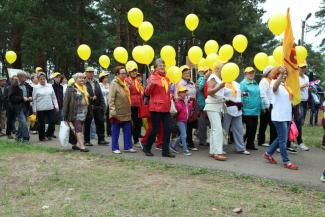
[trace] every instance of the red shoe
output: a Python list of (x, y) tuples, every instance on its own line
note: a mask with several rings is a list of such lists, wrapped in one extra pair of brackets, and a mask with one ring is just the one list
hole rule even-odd
[(273, 164), (277, 164), (277, 161), (271, 156), (265, 152), (264, 155), (264, 159), (266, 159), (269, 163)]
[(298, 170), (298, 165), (291, 163), (286, 163), (285, 165), (284, 163), (284, 168), (285, 168), (293, 170)]

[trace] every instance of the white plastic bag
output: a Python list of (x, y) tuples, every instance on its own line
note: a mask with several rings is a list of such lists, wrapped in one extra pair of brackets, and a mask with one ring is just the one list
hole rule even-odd
[(59, 133), (59, 139), (61, 146), (65, 147), (69, 146), (69, 136), (70, 128), (67, 122), (63, 121), (61, 121)]
[(177, 111), (174, 100), (172, 98), (171, 101), (170, 113), (173, 115), (177, 114)]

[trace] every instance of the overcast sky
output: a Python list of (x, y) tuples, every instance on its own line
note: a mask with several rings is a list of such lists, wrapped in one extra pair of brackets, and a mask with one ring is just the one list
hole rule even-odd
[[(286, 14), (287, 8), (290, 8), (291, 21), (296, 42), (301, 38), (302, 20), (304, 20), (308, 14), (308, 13), (312, 13), (312, 17), (309, 18), (306, 24), (308, 25), (312, 25), (316, 23), (315, 12), (318, 11), (322, 0), (267, 0), (262, 6), (266, 12), (263, 17), (263, 21), (267, 22), (271, 15), (277, 13), (282, 13)], [(316, 31), (305, 32), (305, 37), (304, 42), (312, 44), (315, 49), (319, 50), (319, 45), (324, 37), (325, 39), (325, 34), (320, 35), (315, 38)]]

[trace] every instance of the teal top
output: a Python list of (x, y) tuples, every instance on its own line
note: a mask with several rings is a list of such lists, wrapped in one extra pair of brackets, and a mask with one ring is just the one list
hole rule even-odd
[(243, 115), (250, 116), (259, 116), (261, 111), (262, 104), (260, 95), (260, 91), (259, 86), (255, 80), (249, 80), (246, 78), (240, 82), (240, 88), (242, 95), (243, 111)]
[(197, 99), (200, 109), (203, 110), (205, 106), (205, 101), (204, 90), (204, 86), (206, 82), (206, 80), (204, 76), (205, 75), (199, 75), (198, 80), (198, 85), (199, 91), (197, 93)]

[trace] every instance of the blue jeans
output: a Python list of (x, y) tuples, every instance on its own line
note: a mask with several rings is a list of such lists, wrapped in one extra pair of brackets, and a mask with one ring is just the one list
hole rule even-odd
[(113, 123), (112, 126), (112, 151), (119, 150), (119, 139), (120, 131), (121, 127), (123, 129), (124, 145), (124, 150), (128, 150), (132, 148), (132, 143), (131, 126), (131, 122), (125, 122), (121, 123)]
[(172, 148), (176, 149), (177, 144), (178, 146), (181, 141), (183, 148), (183, 152), (188, 152), (188, 145), (186, 141), (187, 137), (187, 123), (185, 122), (177, 122), (177, 125), (180, 133), (179, 137), (176, 138), (176, 140), (172, 146)]
[(16, 139), (22, 139), (26, 141), (29, 141), (29, 132), (27, 122), (27, 112), (24, 108), (20, 110), (17, 116), (18, 120), (19, 123), (18, 128), (16, 135)]
[(276, 129), (277, 133), (277, 137), (272, 143), (270, 147), (268, 148), (267, 153), (268, 154), (271, 156), (273, 155), (276, 150), (279, 144), (282, 159), (283, 161), (283, 163), (285, 163), (289, 162), (286, 146), (288, 138), (288, 134), (290, 123), (289, 121), (285, 121), (281, 122), (277, 121), (273, 121), (273, 123)]

